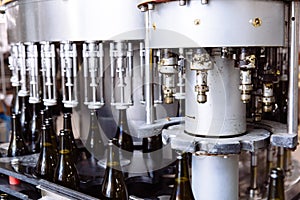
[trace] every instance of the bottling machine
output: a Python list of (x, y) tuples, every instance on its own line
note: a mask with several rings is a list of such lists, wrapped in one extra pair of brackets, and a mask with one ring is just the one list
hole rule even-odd
[[(58, 0), (16, 0), (2, 2), (2, 8), (7, 20), (7, 31), (11, 54), (9, 65), (12, 72), (12, 86), (20, 86), (19, 96), (29, 96), (29, 103), (34, 104), (41, 102), (47, 107), (62, 103), (64, 107), (71, 108), (80, 115), (78, 130), (81, 139), (86, 139), (89, 110), (98, 112), (98, 120), (104, 133), (103, 138), (112, 137), (116, 128), (116, 111), (126, 109), (131, 133), (137, 147), (143, 138), (159, 134), (163, 136), (164, 147), (160, 150), (168, 161), (156, 166), (156, 170), (172, 163), (174, 157), (167, 155), (171, 148), (179, 152), (192, 152), (191, 171), (192, 187), (195, 198), (208, 200), (225, 199), (264, 199), (269, 169), (275, 165), (284, 169), (286, 176), (286, 195), (288, 200), (297, 195), (299, 172), (290, 152), (297, 147), (298, 120), (298, 90), (299, 2), (291, 0), (147, 0), (142, 2), (137, 0), (84, 1)], [(135, 173), (136, 167), (127, 167), (128, 172)], [(58, 93), (62, 93), (62, 102), (58, 98)]]

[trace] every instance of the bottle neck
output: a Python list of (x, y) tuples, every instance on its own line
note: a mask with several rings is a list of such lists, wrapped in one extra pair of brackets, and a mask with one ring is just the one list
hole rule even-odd
[(121, 171), (120, 163), (119, 150), (116, 146), (111, 143), (108, 144), (107, 161), (107, 169), (110, 170), (116, 170)]
[(126, 109), (120, 109), (119, 112), (119, 123), (118, 125), (123, 127), (126, 128), (128, 127), (127, 122), (127, 116)]
[(65, 113), (63, 117), (64, 119), (63, 128), (65, 129), (69, 129), (72, 134), (72, 129), (71, 114), (69, 113)]
[(71, 151), (72, 150), (71, 145), (69, 139), (69, 135), (68, 137), (67, 133), (62, 134), (64, 135), (60, 135), (60, 139), (59, 152), (60, 162), (71, 162), (73, 163)]
[(182, 154), (182, 156), (178, 156), (177, 161), (177, 172), (175, 181), (179, 184), (189, 182), (189, 173), (188, 169), (187, 156), (186, 154)]
[(97, 120), (96, 116), (95, 111), (91, 111), (90, 116), (90, 129), (95, 129), (96, 127), (95, 128)]
[(50, 132), (49, 132), (50, 130), (44, 125), (42, 128), (42, 144), (43, 148), (47, 147), (52, 146), (52, 142)]

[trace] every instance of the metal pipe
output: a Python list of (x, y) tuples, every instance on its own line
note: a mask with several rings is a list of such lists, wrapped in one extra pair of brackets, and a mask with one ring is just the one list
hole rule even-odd
[(287, 114), (288, 122), (288, 133), (291, 134), (297, 134), (298, 130), (298, 109), (296, 109), (298, 106), (298, 56), (299, 34), (299, 27), (298, 23), (299, 15), (299, 8), (298, 10), (300, 3), (297, 1), (292, 1), (291, 4), (290, 28), (290, 61), (289, 80), (288, 109), (288, 116)]

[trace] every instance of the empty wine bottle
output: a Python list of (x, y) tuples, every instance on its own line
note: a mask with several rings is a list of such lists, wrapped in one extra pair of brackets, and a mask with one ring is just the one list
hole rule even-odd
[(120, 164), (119, 152), (118, 148), (115, 147), (112, 141), (113, 140), (109, 140), (108, 146), (107, 157), (106, 169), (103, 182), (102, 184), (102, 188), (101, 192), (103, 196), (107, 199), (116, 200), (127, 200), (128, 198), (128, 194), (123, 175)]
[(79, 188), (79, 178), (77, 170), (71, 154), (72, 148), (69, 138), (69, 130), (61, 130), (60, 132), (59, 139), (60, 143), (59, 148), (59, 157), (57, 165), (55, 169), (54, 176), (54, 182), (65, 187), (72, 188), (70, 189), (78, 190)]
[(42, 140), (42, 146), (37, 164), (35, 168), (35, 174), (40, 178), (50, 181), (54, 180), (53, 179), (54, 170), (56, 166), (57, 162), (57, 154), (52, 144), (52, 141), (49, 128), (48, 130), (45, 124), (41, 126), (42, 133), (41, 142)]
[(40, 136), (40, 124), (41, 126), (40, 118), (38, 118), (39, 109), (39, 105), (37, 104), (32, 104), (32, 117), (30, 121), (29, 128), (30, 126), (29, 133), (29, 139), (28, 143), (29, 151), (32, 153), (38, 153), (40, 150), (40, 140), (39, 142)]
[(280, 168), (272, 168), (270, 173), (270, 177), (268, 195), (268, 200), (283, 200), (285, 199), (284, 192), (284, 177), (283, 170)]
[(189, 171), (187, 158), (187, 154), (185, 153), (180, 156), (177, 157), (177, 172), (175, 178), (175, 183), (172, 195), (171, 196), (170, 200), (185, 200), (190, 199), (188, 200), (193, 200), (195, 199), (193, 195), (193, 193), (191, 187), (189, 175)]
[(63, 129), (68, 130), (69, 130), (69, 139), (71, 143), (72, 151), (72, 156), (74, 160), (74, 162), (76, 162), (78, 157), (78, 152), (79, 154), (77, 147), (74, 136), (72, 127), (71, 114), (72, 113), (64, 113), (63, 116)]
[(114, 138), (117, 140), (115, 141), (114, 141), (118, 147), (129, 152), (133, 152), (134, 149), (132, 136), (130, 134), (127, 119), (126, 109), (120, 109), (119, 112), (119, 121), (116, 134)]
[(12, 127), (11, 132), (11, 137), (7, 155), (8, 157), (12, 157), (26, 155), (28, 154), (28, 150), (23, 137), (20, 127), (20, 122), (18, 118), (18, 116), (13, 113), (11, 117), (11, 123)]
[(92, 158), (96, 158), (98, 160), (103, 156), (105, 149), (104, 150), (104, 145), (101, 134), (97, 119), (96, 114), (94, 110), (91, 110), (90, 115), (90, 124), (89, 131), (86, 143), (86, 147), (87, 149), (91, 154)]
[(54, 148), (58, 155), (58, 147), (57, 136), (55, 131), (53, 127), (52, 118), (48, 118), (44, 120), (44, 122), (46, 126), (47, 130), (48, 129), (50, 133), (49, 133), (51, 137), (52, 143), (53, 148)]

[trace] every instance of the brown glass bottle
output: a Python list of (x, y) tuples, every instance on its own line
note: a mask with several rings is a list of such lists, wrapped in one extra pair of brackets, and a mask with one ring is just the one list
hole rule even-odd
[(190, 200), (194, 200), (193, 192), (192, 191), (190, 182), (188, 165), (187, 158), (187, 154), (185, 153), (180, 156), (177, 157), (177, 172), (175, 178), (175, 183), (172, 195), (170, 199), (171, 200), (185, 200), (189, 199)]
[(96, 114), (94, 110), (91, 110), (90, 115), (90, 124), (89, 131), (86, 143), (86, 147), (89, 152), (90, 152), (92, 157), (98, 159), (98, 160), (102, 157), (103, 157), (105, 149), (100, 130), (97, 119)]
[(272, 168), (270, 173), (270, 177), (268, 195), (268, 200), (283, 200), (285, 199), (284, 194), (284, 177), (283, 170), (279, 168)]
[(119, 112), (119, 121), (116, 134), (114, 138), (117, 140), (113, 142), (122, 149), (127, 151), (129, 152), (133, 152), (134, 149), (132, 136), (130, 134), (127, 119), (126, 109), (120, 109)]
[(112, 140), (109, 140), (108, 147), (107, 156), (107, 160), (106, 169), (103, 182), (102, 185), (102, 190), (101, 190), (103, 197), (100, 199), (106, 198), (104, 199), (119, 200), (128, 200), (128, 194), (127, 190), (121, 169), (120, 163), (119, 152), (118, 148), (113, 144)]
[(58, 147), (57, 136), (55, 131), (53, 127), (52, 118), (48, 118), (44, 120), (44, 124), (45, 124), (47, 129), (48, 129), (50, 133), (49, 133), (51, 137), (52, 143), (52, 145), (56, 152), (58, 153)]
[(55, 169), (54, 176), (54, 182), (65, 187), (72, 188), (70, 189), (78, 190), (79, 188), (79, 178), (77, 170), (71, 154), (72, 149), (71, 144), (69, 140), (69, 131), (67, 130), (61, 130), (60, 132), (59, 139), (60, 143), (59, 148), (59, 157), (57, 165)]
[(42, 125), (42, 135), (41, 140), (42, 142), (42, 146), (37, 164), (35, 168), (35, 172), (38, 177), (50, 181), (54, 180), (53, 179), (54, 170), (56, 166), (57, 162), (57, 154), (52, 144), (52, 141), (49, 128), (48, 130), (46, 126), (47, 125)]
[(63, 129), (65, 130), (69, 130), (69, 139), (71, 143), (72, 151), (72, 156), (75, 162), (77, 161), (78, 155), (78, 151), (74, 136), (72, 127), (71, 114), (72, 113), (64, 113), (63, 116)]
[(18, 118), (18, 116), (13, 113), (11, 117), (11, 125), (12, 129), (11, 130), (11, 137), (7, 155), (8, 157), (12, 157), (26, 155), (28, 154), (28, 150), (23, 137), (20, 127), (20, 122)]
[(40, 136), (40, 127), (41, 123), (38, 117), (39, 109), (39, 105), (37, 104), (32, 104), (32, 116), (29, 125), (29, 139), (28, 143), (29, 151), (32, 153), (38, 153), (40, 150), (40, 140), (39, 142)]

